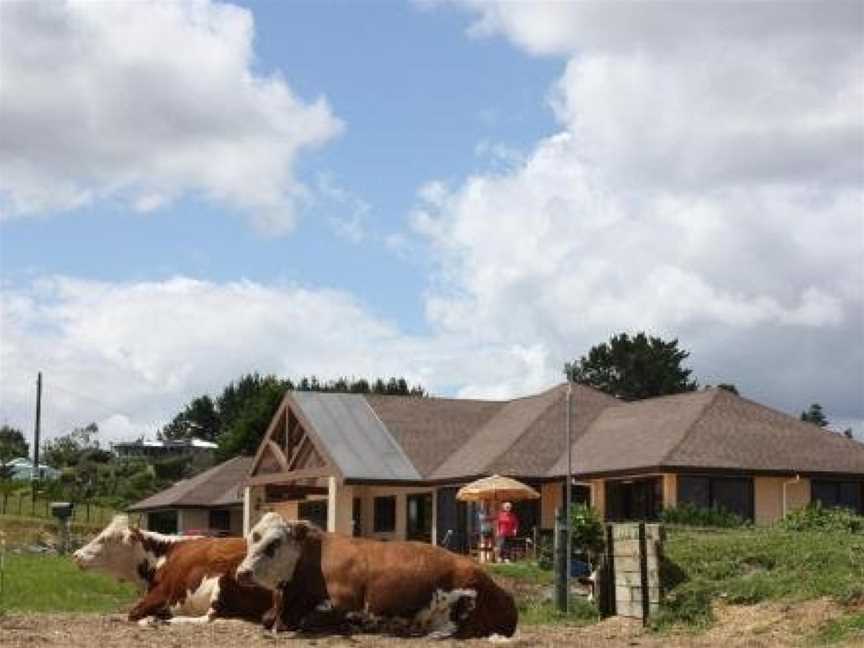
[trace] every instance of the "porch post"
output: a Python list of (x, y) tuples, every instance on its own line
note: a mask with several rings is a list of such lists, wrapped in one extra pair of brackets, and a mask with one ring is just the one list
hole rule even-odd
[(331, 476), (328, 479), (328, 490), (327, 523), (327, 532), (336, 532), (337, 520), (338, 486), (336, 478), (337, 477)]
[(243, 535), (245, 536), (249, 534), (251, 530), (252, 502), (252, 486), (245, 486), (243, 490)]

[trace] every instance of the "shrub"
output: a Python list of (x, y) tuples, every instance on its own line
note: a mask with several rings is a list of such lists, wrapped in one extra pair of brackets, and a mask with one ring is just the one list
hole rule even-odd
[(804, 508), (788, 514), (779, 524), (784, 530), (800, 532), (805, 531), (834, 531), (854, 533), (864, 533), (864, 516), (858, 515), (847, 509), (841, 508), (824, 508), (817, 502)]
[(554, 565), (554, 548), (552, 538), (540, 538), (537, 554), (537, 561), (539, 569), (548, 570), (552, 570)]
[(696, 506), (692, 504), (685, 503), (676, 507), (668, 508), (662, 511), (660, 515), (660, 521), (667, 524), (708, 527), (733, 528), (747, 526), (749, 522), (740, 516), (721, 508), (705, 508)]
[(595, 556), (603, 551), (605, 544), (605, 535), (603, 523), (596, 510), (587, 505), (581, 504), (571, 505), (570, 514), (571, 520), (572, 550), (586, 552), (591, 556)]

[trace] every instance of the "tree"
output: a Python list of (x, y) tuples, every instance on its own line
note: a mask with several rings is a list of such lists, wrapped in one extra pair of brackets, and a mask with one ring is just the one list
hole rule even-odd
[(96, 423), (91, 423), (86, 426), (74, 429), (69, 433), (47, 442), (43, 446), (43, 456), (46, 463), (56, 468), (73, 467), (87, 459), (94, 460), (98, 463), (103, 463), (111, 458), (110, 453), (100, 448), (96, 437), (99, 431)]
[(29, 446), (21, 430), (12, 427), (4, 424), (0, 429), (0, 464), (4, 464), (16, 458), (29, 456)]
[(582, 356), (579, 361), (565, 364), (565, 372), (573, 382), (590, 386), (622, 399), (630, 401), (664, 395), (693, 391), (698, 387), (698, 383), (690, 378), (692, 371), (682, 367), (682, 362), (689, 356), (689, 352), (679, 349), (677, 340), (665, 341), (658, 337), (649, 337), (643, 331), (631, 338), (626, 332), (612, 336), (608, 342), (592, 347), (587, 356)]
[(212, 397), (204, 395), (194, 399), (167, 425), (159, 433), (159, 438), (165, 440), (172, 440), (198, 438), (207, 441), (215, 441), (219, 434), (221, 426), (221, 418)]
[(811, 423), (819, 426), (820, 427), (826, 427), (829, 422), (823, 410), (823, 407), (818, 403), (812, 403), (808, 410), (802, 412), (800, 418), (802, 421)]
[(734, 384), (726, 383), (721, 383), (717, 385), (718, 389), (724, 390), (732, 393), (739, 396), (739, 392), (737, 388)]

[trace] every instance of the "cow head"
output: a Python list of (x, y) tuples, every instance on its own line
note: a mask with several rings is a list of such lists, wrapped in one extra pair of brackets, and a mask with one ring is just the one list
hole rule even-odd
[(117, 515), (105, 529), (89, 543), (73, 553), (73, 561), (83, 570), (95, 569), (107, 572), (119, 579), (140, 583), (146, 579), (143, 569), (149, 569), (149, 560), (141, 539), (140, 530), (130, 527), (128, 517), (124, 515)]
[(236, 576), (239, 583), (245, 585), (257, 584), (269, 589), (277, 589), (280, 583), (290, 581), (303, 551), (304, 543), (311, 529), (310, 525), (303, 521), (285, 521), (280, 515), (271, 512), (264, 515), (247, 536), (247, 555), (237, 569)]

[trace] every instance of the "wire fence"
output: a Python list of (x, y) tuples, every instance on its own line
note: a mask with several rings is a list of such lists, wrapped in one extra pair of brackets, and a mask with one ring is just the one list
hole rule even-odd
[[(55, 520), (50, 508), (51, 500), (39, 497), (35, 499), (27, 492), (0, 494), (0, 516), (26, 517), (50, 520)], [(71, 521), (75, 523), (98, 525), (107, 524), (118, 511), (111, 508), (102, 506), (93, 501), (75, 502)]]

